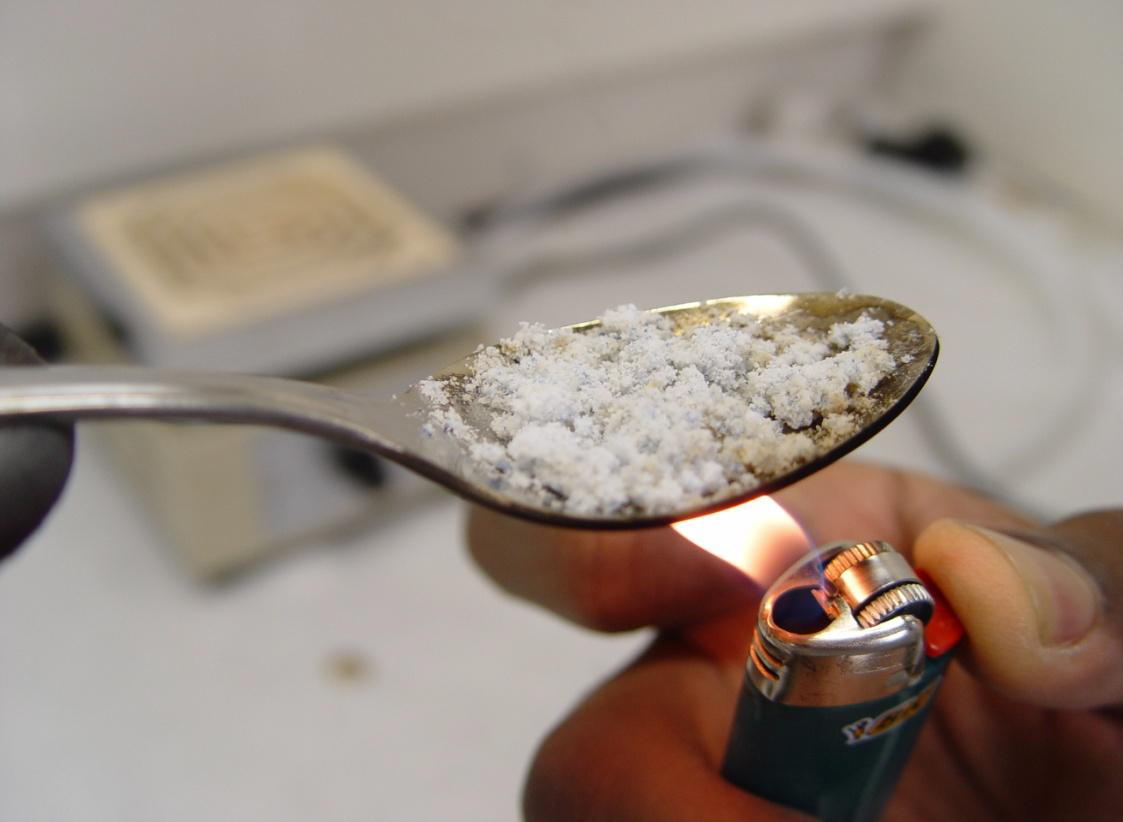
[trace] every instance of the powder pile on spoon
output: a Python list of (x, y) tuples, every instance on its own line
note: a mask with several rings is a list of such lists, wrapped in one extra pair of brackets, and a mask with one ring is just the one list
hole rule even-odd
[[(818, 331), (736, 315), (678, 333), (671, 319), (627, 305), (608, 311), (590, 328), (548, 330), (541, 325), (523, 324), (516, 334), (474, 354), (471, 375), (422, 381), (417, 387), (430, 408), (425, 434), (443, 432), (459, 442), (472, 466), (492, 487), (530, 498), (548, 507), (576, 515), (655, 514), (680, 509), (730, 489), (752, 490), (759, 478), (784, 472), (856, 430), (855, 417), (874, 388), (894, 368), (882, 320), (865, 316)], [(484, 432), (468, 424), (459, 410), (467, 406), (490, 413)]]

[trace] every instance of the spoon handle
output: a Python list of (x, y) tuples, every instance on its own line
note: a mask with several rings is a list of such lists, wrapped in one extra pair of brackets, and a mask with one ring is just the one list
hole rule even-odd
[(61, 366), (0, 368), (0, 418), (48, 416), (73, 419), (94, 418), (155, 418), (265, 425), (289, 429), (327, 438), (352, 446), (392, 454), (400, 450), (378, 427), (378, 418), (392, 422), (395, 409), (359, 393), (318, 384), (278, 378), (214, 372), (173, 371), (130, 366)]

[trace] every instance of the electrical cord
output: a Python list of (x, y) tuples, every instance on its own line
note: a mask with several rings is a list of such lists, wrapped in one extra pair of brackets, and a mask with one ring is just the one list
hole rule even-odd
[(538, 256), (507, 271), (504, 283), (507, 291), (519, 290), (541, 281), (570, 275), (583, 269), (617, 266), (631, 267), (686, 252), (726, 233), (747, 226), (765, 229), (781, 239), (811, 273), (822, 290), (837, 291), (848, 287), (837, 261), (814, 233), (807, 230), (805, 224), (788, 210), (768, 202), (738, 202), (711, 209), (677, 225), (642, 237), (588, 251), (546, 254)]

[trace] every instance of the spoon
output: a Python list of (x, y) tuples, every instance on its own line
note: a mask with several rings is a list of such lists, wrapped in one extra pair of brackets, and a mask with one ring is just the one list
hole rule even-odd
[[(928, 322), (907, 307), (876, 297), (820, 293), (731, 297), (652, 310), (671, 319), (677, 334), (743, 314), (762, 321), (777, 320), (808, 330), (825, 330), (835, 323), (851, 321), (864, 314), (884, 321), (889, 350), (899, 366), (872, 391), (868, 406), (856, 414), (858, 423), (852, 435), (822, 447), (787, 471), (757, 475), (760, 484), (750, 489), (729, 489), (677, 510), (655, 514), (571, 515), (511, 490), (497, 490), (475, 477), (460, 445), (445, 433), (423, 434), (428, 405), (414, 386), (388, 401), (371, 398), (359, 392), (295, 380), (224, 373), (173, 371), (131, 366), (69, 365), (0, 368), (0, 418), (157, 418), (275, 426), (318, 436), (355, 449), (372, 452), (419, 473), (467, 499), (511, 515), (558, 526), (607, 529), (653, 527), (711, 512), (775, 491), (835, 461), (877, 433), (908, 405), (927, 380), (938, 354), (938, 339)], [(464, 419), (481, 435), (494, 441), (486, 426), (488, 417), (461, 395), (453, 398)], [(472, 374), (472, 354), (435, 375), (439, 378)], [(597, 321), (570, 326), (578, 332), (597, 328)]]

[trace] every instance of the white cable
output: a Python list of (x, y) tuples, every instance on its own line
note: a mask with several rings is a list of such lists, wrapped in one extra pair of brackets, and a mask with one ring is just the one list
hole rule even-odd
[[(1096, 338), (1093, 324), (1078, 322), (1080, 311), (1071, 279), (1056, 258), (1055, 249), (1041, 242), (1014, 219), (964, 186), (885, 162), (852, 155), (832, 156), (824, 152), (743, 143), (715, 151), (714, 156), (759, 175), (797, 178), (815, 185), (827, 184), (834, 188), (896, 207), (907, 207), (941, 222), (1006, 258), (1031, 284), (1030, 295), (1036, 298), (1043, 314), (1051, 319), (1052, 344), (1059, 349), (1059, 360), (1067, 365), (1051, 389), (1072, 399), (1025, 437), (1031, 443), (989, 470), (976, 474), (1018, 476), (1044, 462), (1074, 435), (1102, 389), (1099, 380), (1106, 348)], [(987, 485), (1002, 485), (992, 480)]]

